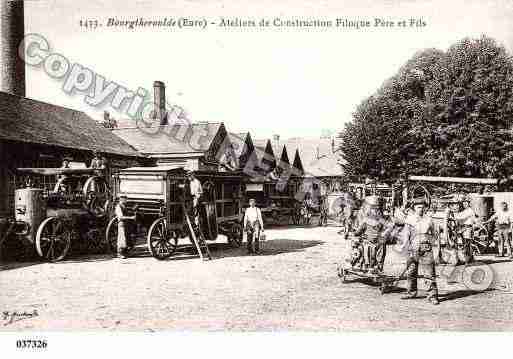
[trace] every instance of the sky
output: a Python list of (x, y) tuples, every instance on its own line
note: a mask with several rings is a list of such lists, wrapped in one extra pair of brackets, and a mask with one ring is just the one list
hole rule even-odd
[[(193, 121), (224, 122), (228, 129), (235, 132), (251, 131), (253, 138), (263, 138), (278, 134), (283, 137), (316, 137), (327, 131), (338, 132), (361, 101), (372, 93), (417, 51), (432, 47), (443, 49), (465, 37), (491, 36), (510, 51), (513, 47), (513, 1), (485, 0), (428, 1), (312, 0), (209, 1), (203, 0), (158, 1), (112, 0), (108, 1), (32, 0), (25, 4), (26, 33), (38, 33), (48, 39), (52, 51), (62, 54), (71, 62), (86, 66), (108, 79), (135, 91), (139, 86), (152, 91), (153, 81), (158, 80), (165, 82), (168, 103), (182, 106)], [(293, 18), (370, 20), (373, 25), (375, 18), (397, 21), (410, 18), (421, 19), (427, 24), (423, 27), (393, 28), (372, 27), (358, 30), (345, 28), (222, 28), (210, 24), (207, 28), (153, 29), (99, 28), (92, 30), (80, 26), (80, 20), (96, 20), (105, 24), (110, 17), (121, 19), (147, 18), (205, 18), (209, 22), (219, 22), (220, 17), (252, 20), (280, 18), (284, 20)], [(99, 120), (104, 110), (112, 111), (114, 117), (127, 117), (107, 107), (93, 107), (85, 103), (83, 92), (70, 96), (62, 91), (62, 81), (52, 79), (42, 69), (27, 66), (27, 96), (36, 99), (84, 111)]]

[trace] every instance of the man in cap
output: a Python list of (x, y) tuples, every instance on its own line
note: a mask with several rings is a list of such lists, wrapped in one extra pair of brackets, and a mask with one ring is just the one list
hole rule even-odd
[(127, 258), (127, 235), (128, 237), (127, 228), (127, 220), (135, 220), (137, 216), (127, 216), (127, 206), (126, 208), (127, 201), (127, 197), (123, 195), (119, 196), (119, 201), (115, 208), (115, 214), (118, 220), (118, 229), (117, 248), (117, 252), (118, 258)]
[(496, 226), (498, 233), (498, 256), (503, 258), (504, 252), (504, 246), (505, 244), (509, 255), (512, 260), (513, 256), (510, 236), (513, 225), (513, 217), (511, 212), (509, 211), (507, 203), (503, 201), (501, 204), (501, 209), (492, 216), (486, 221), (482, 223), (485, 224), (490, 222), (495, 221)]
[(354, 234), (356, 236), (364, 236), (363, 244), (364, 252), (364, 261), (365, 267), (369, 269), (373, 272), (379, 272), (383, 270), (383, 266), (386, 253), (386, 240), (390, 232), (391, 228), (387, 227), (387, 224), (380, 210), (379, 196), (373, 195), (366, 198), (366, 204), (368, 208)]
[(427, 299), (433, 304), (439, 304), (438, 297), (438, 293), (436, 280), (435, 263), (433, 252), (434, 226), (432, 219), (425, 214), (427, 203), (422, 199), (417, 199), (413, 201), (414, 210), (414, 214), (406, 224), (404, 231), (404, 235), (407, 243), (407, 256), (406, 269), (405, 273), (407, 278), (407, 295), (401, 299), (411, 299), (417, 297), (417, 285), (419, 266), (420, 265), (424, 273), (424, 278), (430, 282)]

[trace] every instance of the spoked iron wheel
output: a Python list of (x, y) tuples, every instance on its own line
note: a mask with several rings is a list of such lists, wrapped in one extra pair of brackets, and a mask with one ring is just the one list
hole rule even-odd
[(60, 219), (56, 217), (51, 217), (44, 220), (38, 228), (36, 236), (36, 249), (40, 257), (41, 257), (50, 262), (55, 262), (65, 258), (70, 248), (73, 234), (70, 228)]
[(241, 246), (243, 241), (243, 229), (242, 225), (238, 223), (234, 223), (233, 227), (231, 229), (231, 233), (229, 239), (229, 241), (232, 246), (237, 248)]
[(177, 247), (178, 243), (178, 235), (173, 231), (168, 231), (166, 222), (166, 218), (159, 218), (153, 222), (148, 233), (147, 241), (147, 245), (152, 255), (159, 260), (163, 260), (169, 258), (175, 251)]
[(108, 251), (113, 254), (117, 253), (117, 248), (118, 226), (118, 221), (117, 217), (113, 217), (109, 222), (107, 226), (106, 231), (105, 237), (107, 242)]

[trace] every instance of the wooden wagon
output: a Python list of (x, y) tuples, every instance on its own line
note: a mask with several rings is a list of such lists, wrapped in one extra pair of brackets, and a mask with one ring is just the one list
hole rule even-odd
[[(202, 183), (203, 191), (199, 208), (199, 223), (196, 223), (190, 212), (191, 206), (188, 199), (187, 174), (183, 167), (169, 166), (163, 167), (136, 167), (120, 170), (114, 177), (114, 197), (127, 196), (127, 206), (136, 213), (137, 223), (146, 233), (147, 246), (152, 255), (158, 259), (165, 259), (173, 255), (178, 245), (178, 239), (188, 237), (195, 246), (203, 259), (202, 247), (206, 247), (207, 256), (210, 256), (205, 241), (215, 241), (220, 233), (226, 236), (230, 244), (237, 247), (241, 245), (243, 237), (242, 218), (243, 220), (242, 204), (244, 175), (237, 172), (194, 171), (196, 178)], [(117, 218), (113, 217), (109, 223), (106, 235), (114, 250), (117, 236)]]

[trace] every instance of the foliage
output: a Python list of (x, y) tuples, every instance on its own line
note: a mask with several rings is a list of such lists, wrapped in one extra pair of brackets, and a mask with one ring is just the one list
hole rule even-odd
[(341, 147), (346, 173), (352, 176), (372, 176), (384, 180), (394, 180), (404, 174), (419, 174), (439, 176), (457, 176), (504, 177), (513, 163), (512, 150), (511, 120), (513, 113), (513, 61), (509, 54), (491, 38), (483, 36), (479, 39), (464, 39), (452, 46), (445, 52), (434, 49), (427, 49), (416, 54), (372, 96), (365, 100), (357, 107), (352, 120), (346, 124), (341, 134)]

